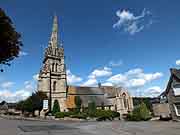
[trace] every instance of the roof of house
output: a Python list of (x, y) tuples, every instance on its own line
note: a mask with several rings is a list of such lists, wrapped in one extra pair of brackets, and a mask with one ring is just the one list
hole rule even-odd
[(160, 94), (160, 96), (165, 95), (168, 93), (169, 93), (170, 87), (171, 89), (171, 84), (174, 78), (175, 80), (180, 82), (180, 69), (171, 68), (170, 71), (171, 75), (169, 80), (165, 91)]

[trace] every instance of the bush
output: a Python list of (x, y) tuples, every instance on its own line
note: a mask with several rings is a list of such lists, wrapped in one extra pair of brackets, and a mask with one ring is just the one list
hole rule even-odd
[(63, 112), (56, 112), (55, 114), (55, 118), (64, 118), (65, 117), (65, 113)]
[(79, 113), (79, 114), (72, 115), (71, 118), (86, 119), (87, 118), (87, 114), (83, 113)]
[(146, 121), (151, 119), (152, 118), (150, 114), (150, 112), (147, 107), (145, 103), (142, 102), (139, 106), (134, 109), (133, 112), (129, 113), (127, 116), (127, 120), (134, 121)]
[(96, 112), (96, 104), (93, 100), (93, 102), (88, 103), (88, 115), (91, 117), (96, 117), (94, 115)]
[(60, 109), (58, 100), (55, 100), (54, 103), (52, 113), (54, 115), (58, 112), (60, 112)]
[(70, 111), (71, 112), (59, 112), (55, 113), (55, 117), (58, 118), (70, 117), (77, 114), (78, 113), (74, 112)]
[(120, 117), (120, 113), (114, 111), (108, 110), (97, 110), (95, 114), (95, 117), (97, 117), (97, 121), (108, 120), (113, 120), (115, 118)]
[(112, 117), (115, 118), (119, 118), (120, 117), (120, 113), (115, 111), (112, 111)]
[(77, 96), (75, 97), (75, 101), (76, 109), (77, 113), (79, 113), (81, 108), (82, 101), (80, 97), (81, 96)]

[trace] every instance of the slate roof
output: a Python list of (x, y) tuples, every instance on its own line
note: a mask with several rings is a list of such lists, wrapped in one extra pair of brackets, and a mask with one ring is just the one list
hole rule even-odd
[(72, 91), (68, 91), (68, 95), (75, 95), (73, 94), (78, 95), (102, 95), (106, 94), (105, 96), (109, 98), (115, 97), (116, 95), (116, 90), (115, 88), (110, 86), (94, 87), (85, 87), (73, 86), (69, 86), (70, 90), (72, 87), (75, 88), (73, 92)]

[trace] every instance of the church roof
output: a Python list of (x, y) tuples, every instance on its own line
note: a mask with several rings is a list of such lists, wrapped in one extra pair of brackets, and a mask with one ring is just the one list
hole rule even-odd
[(116, 90), (115, 88), (110, 86), (94, 87), (78, 86), (68, 86), (68, 95), (102, 95), (106, 94), (106, 96), (110, 98), (111, 97), (115, 97), (116, 95)]

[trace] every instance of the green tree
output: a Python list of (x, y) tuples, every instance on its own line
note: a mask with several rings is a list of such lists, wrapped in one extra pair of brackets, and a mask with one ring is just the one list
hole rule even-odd
[(55, 100), (54, 103), (52, 113), (54, 115), (58, 112), (60, 112), (60, 108), (58, 100)]
[(30, 97), (26, 99), (23, 103), (22, 109), (25, 111), (32, 113), (33, 113), (33, 105), (32, 98)]
[(18, 57), (22, 44), (21, 40), (20, 42), (21, 35), (17, 32), (16, 32), (12, 22), (10, 18), (7, 16), (3, 10), (3, 9), (0, 8), (0, 64), (10, 65), (9, 62), (10, 61), (14, 59), (16, 57)]
[(36, 91), (38, 92), (32, 93), (31, 100), (32, 98), (33, 111), (37, 110), (41, 111), (43, 107), (43, 100), (46, 99), (47, 99), (47, 95), (44, 93), (40, 91)]
[(89, 102), (88, 105), (88, 111), (90, 116), (93, 117), (96, 111), (96, 104), (93, 100), (92, 102)]
[(82, 101), (80, 97), (78, 96), (76, 96), (75, 99), (75, 103), (77, 112), (80, 112)]
[(128, 114), (127, 118), (128, 120), (137, 121), (145, 121), (151, 119), (151, 115), (150, 112), (147, 107), (145, 103), (143, 101), (140, 105), (135, 108), (134, 108), (133, 112)]
[(38, 91), (39, 92), (32, 93), (32, 95), (25, 100), (23, 101), (19, 101), (17, 104), (16, 109), (21, 110), (23, 113), (24, 111), (32, 113), (34, 116), (34, 111), (36, 110), (40, 110), (38, 111), (42, 110), (43, 106), (43, 100), (47, 98), (46, 94), (42, 92)]
[(22, 100), (23, 101), (19, 101), (16, 106), (17, 111), (18, 110), (22, 110), (20, 111), (24, 112), (24, 108), (23, 107), (24, 101)]

